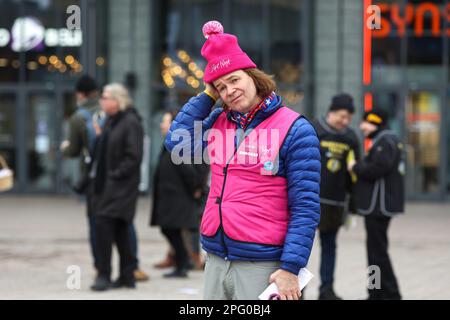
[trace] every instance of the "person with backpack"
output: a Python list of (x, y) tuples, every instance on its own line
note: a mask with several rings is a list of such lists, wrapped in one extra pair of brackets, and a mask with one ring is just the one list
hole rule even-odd
[[(98, 271), (98, 257), (95, 242), (96, 238), (95, 229), (95, 218), (90, 195), (86, 192), (88, 185), (88, 168), (92, 159), (95, 142), (99, 133), (105, 122), (105, 116), (100, 106), (98, 85), (94, 79), (88, 75), (84, 75), (76, 82), (76, 95), (77, 109), (69, 119), (69, 131), (68, 140), (63, 141), (60, 148), (63, 156), (69, 158), (80, 158), (80, 179), (72, 188), (76, 193), (84, 195), (86, 199), (87, 209), (88, 229), (91, 253), (94, 261), (94, 268)], [(133, 248), (135, 265), (135, 274), (136, 280), (141, 281), (148, 280), (148, 275), (139, 269), (139, 263), (137, 255), (137, 237), (134, 225), (131, 225), (130, 235), (130, 239)]]

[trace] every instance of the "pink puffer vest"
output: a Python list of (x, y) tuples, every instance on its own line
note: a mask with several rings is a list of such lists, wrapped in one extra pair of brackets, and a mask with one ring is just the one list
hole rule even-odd
[(288, 226), (289, 214), (286, 177), (276, 176), (279, 151), (290, 128), (300, 115), (289, 108), (283, 107), (262, 122), (248, 134), (235, 153), (234, 140), (236, 132), (236, 124), (228, 120), (225, 112), (218, 117), (208, 136), (208, 153), (211, 164), (211, 187), (201, 225), (201, 234), (210, 238), (215, 235), (221, 225), (227, 236), (234, 240), (269, 245), (283, 245)]

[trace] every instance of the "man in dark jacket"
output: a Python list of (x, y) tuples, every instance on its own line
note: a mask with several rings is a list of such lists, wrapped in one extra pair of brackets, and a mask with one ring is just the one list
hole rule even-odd
[(80, 156), (80, 174), (82, 175), (86, 172), (87, 166), (85, 157), (89, 156), (89, 142), (86, 124), (86, 120), (80, 110), (85, 110), (92, 116), (101, 111), (99, 103), (99, 96), (97, 84), (94, 79), (88, 76), (83, 76), (78, 81), (76, 85), (76, 93), (77, 109), (69, 119), (69, 135), (68, 140), (63, 141), (61, 145), (62, 154), (66, 157), (75, 158)]
[(366, 113), (360, 126), (366, 138), (372, 139), (372, 145), (362, 161), (349, 163), (348, 169), (353, 171), (357, 176), (357, 184), (355, 188), (356, 205), (358, 213), (365, 216), (365, 226), (367, 234), (367, 250), (369, 267), (379, 271), (380, 279), (380, 285), (368, 283), (369, 299), (402, 299), (388, 252), (388, 240), (387, 233), (391, 217), (404, 212), (404, 179), (405, 171), (404, 148), (395, 133), (387, 129), (388, 114), (382, 109), (375, 109)]
[[(76, 85), (76, 98), (78, 109), (69, 119), (69, 135), (68, 140), (63, 141), (61, 145), (61, 151), (64, 156), (70, 158), (80, 158), (80, 177), (85, 177), (87, 174), (87, 170), (90, 156), (87, 125), (86, 120), (80, 110), (84, 111), (92, 116), (101, 111), (99, 100), (98, 86), (95, 80), (88, 76), (83, 76), (78, 81)], [(88, 224), (89, 228), (89, 236), (91, 251), (94, 261), (95, 268), (98, 269), (98, 264), (97, 253), (95, 247), (95, 222), (90, 197), (86, 194)], [(83, 188), (80, 184), (77, 188)], [(83, 178), (79, 181), (82, 182)]]
[(321, 186), (320, 193), (321, 217), (318, 229), (320, 237), (321, 249), (320, 274), (321, 280), (319, 300), (341, 300), (334, 292), (333, 286), (336, 255), (336, 240), (338, 231), (344, 220), (345, 209), (348, 205), (348, 195), (351, 191), (352, 184), (351, 177), (347, 169), (347, 162), (355, 158), (359, 158), (359, 144), (357, 136), (349, 126), (354, 112), (353, 98), (345, 93), (334, 96), (326, 116), (316, 120), (314, 124), (320, 143), (322, 169), (321, 174)]

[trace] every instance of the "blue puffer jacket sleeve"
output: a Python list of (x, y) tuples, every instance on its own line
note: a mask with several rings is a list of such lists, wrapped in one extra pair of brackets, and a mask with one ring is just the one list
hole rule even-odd
[(306, 119), (302, 117), (295, 122), (285, 141), (287, 148), (285, 159), (286, 175), (288, 186), (288, 201), (290, 212), (290, 219), (281, 261), (281, 268), (298, 275), (299, 270), (307, 265), (311, 251), (315, 234), (320, 218), (320, 199), (319, 195), (320, 191), (320, 176), (321, 166), (319, 146), (319, 141), (315, 131), (311, 124)]
[(206, 130), (210, 129), (219, 115), (224, 110), (221, 108), (214, 109), (211, 113), (211, 108), (214, 106), (215, 102), (211, 97), (204, 93), (203, 93), (191, 98), (182, 108), (173, 121), (171, 126), (165, 139), (165, 145), (169, 152), (175, 151), (174, 153), (181, 156), (185, 156), (190, 158), (195, 157), (202, 157), (203, 153), (203, 149), (207, 147), (207, 141), (203, 141), (202, 137), (203, 137)]

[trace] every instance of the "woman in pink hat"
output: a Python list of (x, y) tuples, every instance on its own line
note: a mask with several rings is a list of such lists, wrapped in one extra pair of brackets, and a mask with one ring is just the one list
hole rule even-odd
[[(203, 248), (207, 253), (204, 294), (204, 299), (256, 299), (272, 281), (277, 285), (281, 299), (295, 300), (301, 297), (298, 282), (298, 272), (307, 265), (320, 216), (319, 185), (321, 164), (318, 138), (312, 126), (307, 119), (285, 106), (275, 91), (276, 86), (271, 76), (258, 69), (255, 64), (239, 46), (236, 36), (224, 33), (222, 25), (215, 20), (204, 24), (203, 33), (207, 39), (201, 52), (207, 63), (204, 74), (206, 90), (188, 101), (174, 120), (164, 142), (174, 162), (200, 160), (206, 153), (211, 166), (211, 187), (201, 224), (201, 240)], [(212, 109), (219, 97), (223, 103), (223, 108)]]

